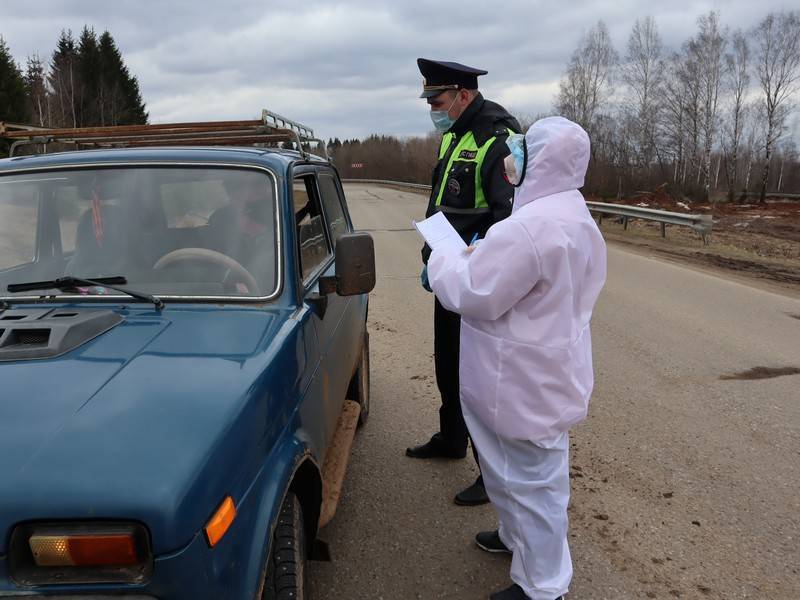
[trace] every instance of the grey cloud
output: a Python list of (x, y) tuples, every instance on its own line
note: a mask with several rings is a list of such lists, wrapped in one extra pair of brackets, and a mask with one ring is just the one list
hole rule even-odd
[[(786, 1), (764, 0), (758, 3), (679, 0), (655, 6), (630, 0), (566, 1), (546, 0), (466, 1), (435, 4), (421, 1), (351, 0), (346, 2), (273, 0), (190, 1), (124, 0), (38, 0), (35, 13), (29, 0), (3, 0), (0, 6), (0, 30), (20, 63), (34, 51), (48, 59), (61, 29), (71, 29), (77, 34), (84, 24), (112, 32), (140, 85), (153, 121), (253, 117), (265, 106), (311, 124), (324, 136), (353, 137), (376, 133), (416, 134), (431, 129), (424, 103), (416, 98), (421, 81), (414, 60), (419, 56), (455, 60), (487, 69), (490, 74), (480, 80), (487, 97), (510, 98), (510, 108), (529, 115), (550, 108), (553, 89), (582, 33), (603, 18), (621, 56), (634, 19), (653, 13), (666, 45), (676, 48), (695, 31), (695, 20), (700, 14), (719, 7), (724, 25), (749, 28), (769, 11), (790, 7)], [(519, 89), (534, 90), (529, 97)]]

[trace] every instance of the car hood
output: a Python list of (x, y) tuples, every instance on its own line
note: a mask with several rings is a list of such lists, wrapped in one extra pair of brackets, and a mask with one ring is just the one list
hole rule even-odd
[[(59, 358), (0, 363), (0, 473), (4, 474), (0, 495), (0, 555), (4, 554), (8, 530), (20, 521), (60, 519), (114, 519), (142, 521), (150, 527), (156, 553), (172, 550), (189, 541), (231, 487), (231, 466), (218, 463), (237, 460), (232, 450), (220, 450), (233, 429), (242, 443), (263, 443), (266, 416), (252, 411), (266, 411), (267, 402), (256, 402), (262, 390), (271, 352), (289, 312), (283, 309), (209, 309), (169, 309), (162, 312), (119, 310), (125, 320), (111, 330)], [(210, 470), (220, 469), (208, 479)]]

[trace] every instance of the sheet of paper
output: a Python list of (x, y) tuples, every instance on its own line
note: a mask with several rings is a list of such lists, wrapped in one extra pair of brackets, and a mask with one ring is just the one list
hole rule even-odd
[(452, 246), (459, 250), (466, 250), (467, 246), (461, 237), (441, 212), (438, 212), (429, 218), (419, 222), (412, 221), (413, 225), (431, 248), (435, 250), (440, 249), (446, 246)]

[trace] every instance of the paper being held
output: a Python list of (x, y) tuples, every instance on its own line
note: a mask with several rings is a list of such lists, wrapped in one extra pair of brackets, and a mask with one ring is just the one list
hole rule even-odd
[(434, 250), (441, 249), (445, 247), (453, 247), (458, 250), (466, 250), (467, 246), (461, 237), (441, 212), (437, 212), (436, 214), (420, 222), (412, 221), (414, 226), (430, 247)]

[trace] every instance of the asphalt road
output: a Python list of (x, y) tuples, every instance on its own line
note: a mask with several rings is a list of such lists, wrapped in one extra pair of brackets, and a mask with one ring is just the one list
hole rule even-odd
[[(588, 420), (572, 431), (571, 549), (576, 568), (570, 598), (764, 598), (797, 600), (800, 588), (800, 375), (725, 379), (761, 366), (767, 369), (800, 367), (800, 296), (780, 295), (706, 272), (610, 246), (608, 282), (595, 313), (593, 327), (596, 385)], [(420, 242), (409, 221), (424, 216), (425, 197), (381, 187), (350, 185), (345, 188), (356, 226), (371, 231), (377, 244), (379, 279), (371, 300), (372, 408), (370, 420), (357, 436), (338, 514), (320, 536), (330, 543), (333, 562), (310, 564), (315, 599), (480, 599), (508, 584), (508, 558), (485, 555), (473, 545), (474, 533), (497, 525), (492, 507), (464, 508), (452, 505), (452, 495), (477, 475), (472, 461), (417, 461), (403, 456), (406, 446), (424, 441), (437, 427), (438, 396), (433, 375), (432, 297), (418, 286)]]

